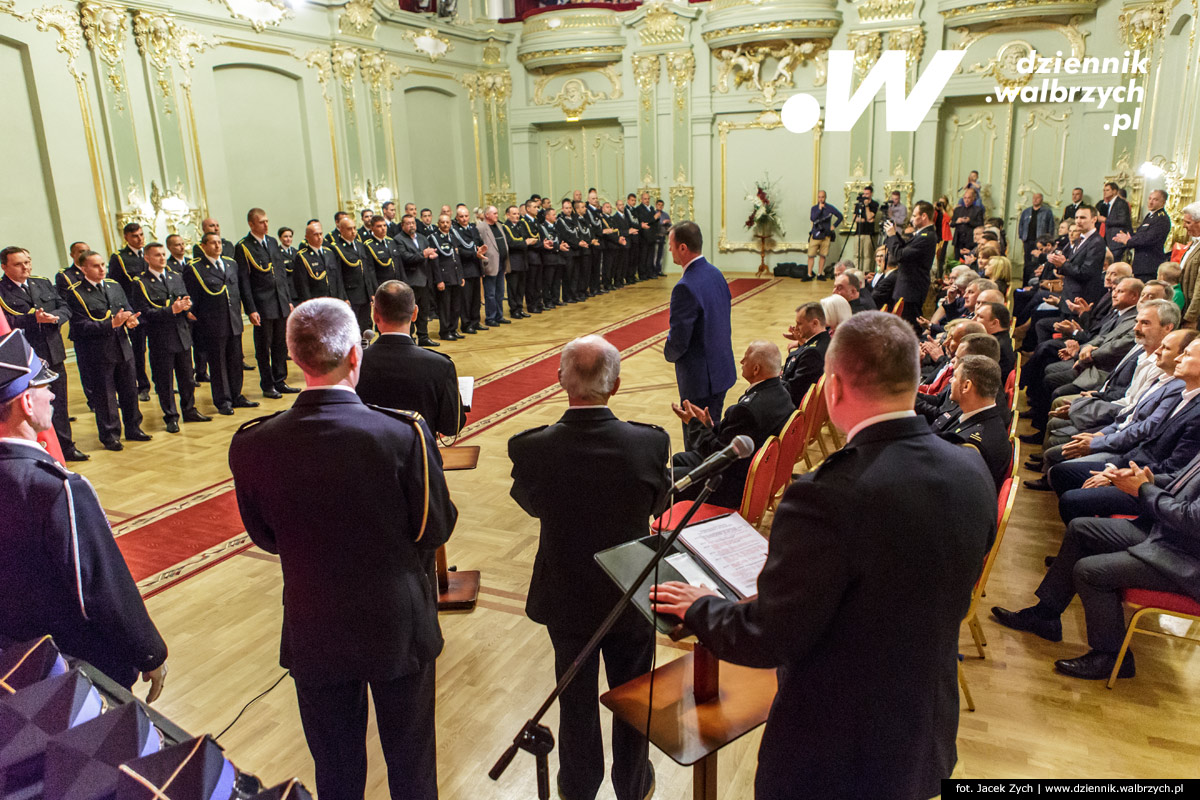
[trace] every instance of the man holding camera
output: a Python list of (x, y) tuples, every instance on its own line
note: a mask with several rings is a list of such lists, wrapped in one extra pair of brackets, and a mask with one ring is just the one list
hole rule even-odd
[(831, 242), (836, 238), (835, 229), (842, 224), (844, 217), (838, 208), (826, 202), (826, 192), (822, 190), (817, 192), (817, 204), (810, 209), (810, 219), (812, 223), (808, 245), (808, 273), (801, 279), (805, 281), (818, 280), (825, 280), (825, 265)]
[(876, 232), (875, 219), (879, 209), (879, 203), (872, 199), (873, 187), (868, 185), (857, 195), (853, 214), (854, 234), (857, 242), (856, 259), (857, 266), (864, 273), (871, 270), (874, 254), (874, 240)]

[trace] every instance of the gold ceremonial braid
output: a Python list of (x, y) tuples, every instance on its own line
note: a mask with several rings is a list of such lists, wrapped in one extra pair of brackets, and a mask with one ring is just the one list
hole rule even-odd
[(421, 417), (417, 414), (413, 426), (420, 441), (420, 449), (422, 454), (423, 468), (424, 503), (422, 520), (420, 529), (414, 541), (419, 542), (423, 536), (427, 523), (429, 512), (429, 455), (423, 431), (419, 421)]
[(375, 262), (384, 267), (391, 267), (393, 264), (394, 258), (389, 258), (386, 262), (382, 261), (371, 247), (369, 243), (364, 243), (367, 249)]
[(33, 643), (25, 653), (12, 667), (7, 673), (0, 677), (0, 688), (14, 695), (18, 691), (6, 682), (22, 665), (25, 661), (42, 643), (51, 638), (49, 635), (45, 635)]
[(264, 273), (271, 273), (271, 268), (264, 268), (259, 266), (250, 253), (244, 239), (241, 243), (244, 252), (249, 263), (254, 269)]
[[(327, 275), (327, 270), (318, 275), (315, 273), (304, 256), (304, 253), (300, 253), (300, 259), (305, 266), (307, 272), (313, 280), (325, 280)], [(309, 248), (307, 252), (317, 252)]]
[(141, 276), (133, 278), (141, 289), (148, 303), (155, 308), (165, 308), (166, 304), (165, 302), (161, 305), (155, 303), (150, 297)]
[(133, 280), (133, 276), (130, 275), (121, 255), (119, 251), (115, 253), (118, 260), (118, 262), (127, 279), (131, 281)]
[(2, 307), (4, 311), (13, 316), (34, 315), (37, 309), (35, 308), (27, 312), (20, 312), (13, 309), (5, 303), (2, 296), (0, 296), (0, 307)]
[[(506, 222), (501, 225), (502, 226), (507, 236), (514, 242), (519, 241), (523, 241), (523, 238), (516, 236), (511, 229), (510, 231), (509, 225), (513, 224), (515, 228), (515, 224)], [(532, 239), (532, 233), (531, 236)]]
[(532, 229), (529, 222), (526, 218), (522, 217), (519, 221), (525, 225), (526, 229), (529, 234), (529, 238), (537, 238), (538, 234), (535, 233)]
[(361, 269), (362, 265), (362, 260), (360, 259), (353, 262), (349, 261), (341, 251), (341, 247), (336, 244), (331, 245), (340, 259), (349, 267), (356, 267)]
[(218, 296), (228, 293), (228, 286), (224, 283), (219, 291), (213, 291), (208, 288), (198, 270), (196, 265), (201, 259), (195, 259), (190, 264), (196, 277), (198, 282), (203, 290), (210, 296)]
[(92, 313), (84, 300), (77, 290), (79, 283), (75, 283), (68, 288), (75, 296), (86, 313), (92, 321), (100, 322), (108, 320), (112, 317), (112, 311), (110, 307), (104, 317), (96, 318)]

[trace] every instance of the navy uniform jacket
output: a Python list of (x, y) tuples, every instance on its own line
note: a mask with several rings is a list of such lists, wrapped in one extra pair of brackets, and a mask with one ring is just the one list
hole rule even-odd
[(289, 295), (293, 303), (297, 302), (295, 284), (297, 277), (294, 270), (295, 264), (298, 257), (298, 252), (296, 248), (292, 247), (284, 248), (281, 244), (278, 249), (279, 251), (279, 258), (285, 269), (289, 291)]
[(422, 235), (414, 232), (415, 241), (402, 232), (394, 237), (394, 241), (398, 248), (399, 256), (410, 287), (414, 288), (430, 286), (432, 282), (430, 278), (431, 267), (430, 260), (424, 256), (423, 251), (427, 245)]
[(1009, 437), (1004, 413), (1000, 407), (994, 406), (969, 417), (964, 423), (959, 417), (945, 432), (938, 434), (948, 441), (958, 444), (970, 444), (979, 452), (992, 476), (998, 491), (1011, 472), (1010, 467), (1013, 454), (1013, 449)]
[(433, 275), (435, 288), (437, 283), (444, 283), (447, 288), (461, 285), (464, 279), (464, 271), (459, 259), (458, 251), (454, 244), (451, 234), (443, 234), (435, 228), (428, 238), (431, 246), (439, 251), (435, 261)]
[(1093, 231), (1086, 239), (1078, 243), (1068, 259), (1060, 266), (1056, 268), (1063, 281), (1062, 300), (1074, 300), (1081, 297), (1092, 303), (1097, 302), (1106, 291), (1104, 285), (1104, 263), (1106, 244), (1103, 238)]
[[(21, 330), (36, 354), (50, 364), (61, 364), (65, 359), (65, 350), (60, 325), (70, 319), (70, 310), (48, 279), (31, 276), (25, 282), (28, 295), (6, 275), (0, 278), (0, 307), (12, 328)], [(36, 309), (52, 314), (58, 318), (59, 323), (41, 323), (36, 320)]]
[(399, 246), (391, 238), (377, 239), (373, 235), (364, 243), (368, 258), (375, 275), (376, 286), (380, 285), (389, 280), (395, 280), (407, 282), (407, 275), (400, 254)]
[(903, 298), (907, 307), (920, 309), (924, 303), (930, 287), (930, 269), (935, 255), (938, 239), (932, 226), (928, 226), (914, 233), (906, 242), (898, 232), (886, 238), (889, 255), (897, 259), (899, 263), (896, 273), (896, 280), (892, 299), (893, 303)]
[[(706, 459), (731, 443), (737, 435), (746, 435), (753, 439), (755, 451), (761, 448), (770, 436), (779, 434), (796, 407), (779, 377), (774, 377), (759, 382), (749, 387), (736, 403), (726, 407), (723, 418), (711, 428), (694, 419), (688, 422), (687, 431), (691, 449)], [(751, 459), (736, 460), (724, 473), (724, 478), (709, 500), (711, 504), (731, 508), (740, 507)]]
[(519, 217), (516, 227), (519, 236), (538, 239), (537, 243), (529, 246), (526, 256), (527, 266), (537, 266), (547, 262), (543, 260), (548, 252), (544, 245), (544, 234), (539, 219), (522, 213)]
[(67, 302), (71, 312), (71, 327), (70, 336), (79, 357), (87, 359), (95, 365), (118, 364), (134, 358), (126, 326), (113, 328), (111, 321), (112, 315), (125, 310), (134, 311), (121, 287), (117, 282), (107, 279), (97, 286), (86, 280), (71, 287)]
[[(665, 508), (670, 481), (667, 467), (671, 438), (658, 426), (621, 421), (607, 408), (568, 409), (557, 423), (528, 430), (509, 439), (508, 452), (513, 463), (511, 495), (526, 512), (540, 521), (540, 537), (526, 608), (529, 617), (556, 632), (588, 635), (597, 628), (622, 594), (594, 560), (595, 553), (647, 535), (649, 518)], [(633, 608), (619, 619), (618, 629), (645, 629), (649, 622)]]
[[(570, 254), (564, 254), (560, 248), (562, 241), (559, 237), (559, 232), (557, 224), (553, 226), (543, 221), (539, 227), (539, 237), (541, 249), (530, 251), (530, 264), (534, 263), (534, 252), (540, 264), (548, 267), (562, 266)], [(546, 243), (550, 243), (550, 247), (546, 247)]]
[(457, 518), (443, 475), (441, 458), (431, 433), (418, 415), (368, 407), (353, 391), (327, 388), (302, 392), (291, 409), (244, 424), (231, 440), (229, 455), (241, 517), (251, 538), (260, 548), (280, 556), (284, 581), (280, 664), (306, 682), (387, 681), (413, 673), (436, 658), (444, 645), (437, 619), (436, 581), (432, 569), (434, 551), (448, 540)]
[(343, 300), (347, 300), (342, 280), (342, 274), (337, 262), (337, 257), (331, 248), (323, 246), (319, 252), (311, 248), (306, 248), (298, 253), (294, 268), (294, 284), (297, 294), (295, 301), (299, 302), (318, 297), (331, 297)]
[(192, 313), (196, 317), (195, 328), (208, 341), (217, 341), (232, 337), (240, 337), (244, 327), (242, 318), (237, 265), (233, 260), (222, 256), (220, 269), (205, 257), (193, 260), (184, 276), (185, 282), (193, 301)]
[(831, 339), (827, 331), (823, 330), (790, 353), (785, 361), (781, 375), (781, 379), (789, 394), (795, 407), (799, 408), (807, 391), (819, 381), (824, 371), (824, 358)]
[(1156, 278), (1158, 266), (1168, 258), (1163, 249), (1171, 229), (1171, 219), (1163, 208), (1147, 214), (1137, 230), (1133, 232), (1125, 247), (1134, 249), (1134, 255), (1131, 264), (1134, 276), (1144, 281)]
[(54, 283), (56, 290), (64, 301), (69, 293), (71, 285), (85, 279), (82, 270), (77, 266), (71, 265), (56, 273)]
[(291, 298), (290, 281), (276, 240), (265, 235), (262, 246), (248, 233), (235, 247), (235, 259), (238, 267), (240, 295), (246, 314), (259, 313), (262, 319), (285, 319), (290, 312)]
[(449, 355), (417, 347), (410, 336), (401, 334), (382, 334), (364, 351), (360, 376), (356, 391), (365, 403), (381, 407), (418, 412), (433, 430), (447, 437), (457, 434), (465, 424), (465, 413), (462, 407), (455, 366)]
[(117, 545), (95, 491), (85, 477), (67, 471), (39, 446), (0, 440), (0, 539), (4, 541), (5, 557), (0, 560), (0, 634), (20, 642), (50, 634), (64, 653), (86, 660), (126, 688), (132, 687), (139, 673), (154, 670), (167, 658), (167, 647), (152, 622)]
[(145, 271), (147, 267), (142, 255), (132, 250), (130, 246), (126, 245), (110, 257), (107, 272), (109, 278), (115, 280), (128, 295), (133, 287), (133, 279)]
[(1172, 578), (1182, 592), (1200, 602), (1200, 455), (1196, 455), (1180, 472), (1170, 476), (1156, 475), (1156, 481), (1140, 487), (1137, 500), (1141, 514), (1136, 523), (1144, 529), (1150, 529), (1146, 540), (1130, 548), (1129, 553)]
[(342, 277), (342, 282), (347, 299), (351, 304), (361, 305), (370, 303), (377, 288), (374, 269), (369, 265), (365, 245), (356, 240), (348, 242), (340, 235), (336, 235), (331, 248), (335, 255)]
[(132, 300), (134, 309), (141, 312), (140, 323), (146, 330), (151, 353), (178, 353), (191, 349), (193, 343), (186, 310), (176, 314), (170, 309), (174, 301), (190, 295), (181, 275), (167, 268), (157, 279), (149, 269), (136, 279)]
[(509, 263), (510, 272), (526, 272), (527, 257), (529, 246), (525, 240), (533, 237), (527, 233), (527, 229), (520, 219), (515, 223), (500, 220), (499, 225), (508, 249)]
[[(860, 798), (926, 798), (936, 795), (955, 765), (959, 708), (957, 674), (960, 626), (996, 528), (996, 492), (979, 456), (934, 437), (923, 419), (905, 418), (874, 423), (787, 489), (776, 513), (756, 598), (738, 604), (714, 597), (701, 597), (687, 612), (685, 623), (720, 660), (760, 668), (782, 667), (779, 688), (762, 737), (755, 788), (756, 800), (856, 800)], [(939, 526), (948, 517), (956, 523), (944, 532)]]
[(469, 279), (482, 277), (482, 264), (477, 255), (477, 248), (483, 244), (482, 237), (473, 223), (463, 227), (455, 221), (451, 223), (451, 237), (458, 252), (459, 260), (464, 278)]
[(554, 230), (560, 241), (568, 244), (569, 250), (564, 253), (560, 251), (564, 263), (569, 266), (586, 252), (582, 245), (583, 238), (577, 220), (572, 216), (560, 214), (555, 223)]
[(701, 256), (688, 266), (673, 289), (670, 302), (670, 328), (664, 349), (665, 360), (675, 364), (678, 388), (682, 398), (696, 400), (725, 392), (736, 383), (737, 375), (731, 340), (731, 294), (722, 273)]

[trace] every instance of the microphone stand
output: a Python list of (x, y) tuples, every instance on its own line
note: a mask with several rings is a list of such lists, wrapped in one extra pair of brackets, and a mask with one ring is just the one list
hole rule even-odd
[(573, 680), (583, 665), (599, 647), (601, 642), (630, 604), (634, 595), (671, 549), (683, 529), (720, 483), (722, 475), (718, 473), (709, 478), (687, 512), (669, 535), (663, 538), (657, 551), (622, 596), (533, 716), (523, 726), (509, 746), (489, 771), (488, 776), (494, 781), (499, 779), (520, 750), (524, 750), (535, 756), (539, 800), (550, 800), (550, 790), (548, 758), (554, 747), (553, 733), (539, 721)]

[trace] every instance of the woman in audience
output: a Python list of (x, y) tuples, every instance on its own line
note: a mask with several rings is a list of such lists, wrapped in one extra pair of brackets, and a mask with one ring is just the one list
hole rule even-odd
[(850, 319), (852, 315), (852, 310), (847, 300), (840, 295), (831, 295), (820, 300), (821, 307), (825, 315), (828, 332), (833, 335), (838, 325)]
[(1011, 278), (1012, 265), (1008, 257), (1001, 255), (994, 255), (989, 258), (984, 266), (984, 276), (996, 282), (1001, 293), (1007, 296)]

